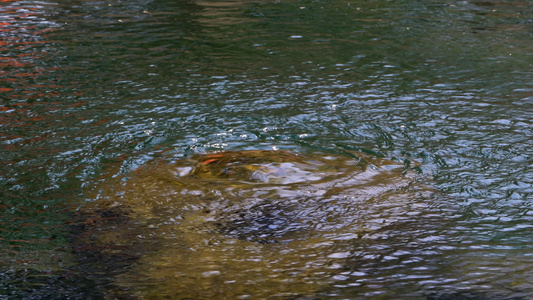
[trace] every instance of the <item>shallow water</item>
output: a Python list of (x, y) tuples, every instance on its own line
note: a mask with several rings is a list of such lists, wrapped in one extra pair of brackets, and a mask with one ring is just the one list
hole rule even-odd
[[(532, 182), (533, 56), (532, 47), (533, 6), (527, 1), (178, 1), (156, 0), (152, 1), (3, 1), (0, 6), (0, 159), (0, 294), (10, 298), (97, 297), (104, 295), (138, 295), (162, 288), (153, 297), (179, 292), (165, 276), (175, 263), (164, 262), (167, 256), (187, 254), (161, 238), (132, 246), (144, 250), (134, 254), (125, 246), (129, 258), (106, 256), (114, 269), (91, 264), (102, 253), (73, 248), (77, 206), (97, 198), (91, 192), (116, 185), (115, 181), (139, 168), (163, 164), (221, 150), (289, 150), (295, 153), (344, 156), (355, 151), (376, 158), (383, 158), (414, 170), (431, 185), (431, 196), (407, 197), (417, 203), (412, 217), (380, 227), (378, 236), (324, 248), (327, 257), (345, 248), (337, 268), (326, 272), (307, 288), (291, 291), (303, 297), (373, 298), (428, 297), (530, 298), (533, 294), (531, 258)], [(121, 213), (102, 216), (102, 231), (121, 223)], [(225, 248), (215, 246), (190, 257), (192, 263)], [(280, 284), (267, 281), (257, 290), (266, 295)], [(242, 244), (257, 242), (238, 240), (234, 256), (247, 257)], [(219, 289), (198, 288), (196, 297), (209, 297)], [(171, 266), (159, 272), (150, 269), (150, 263)], [(378, 219), (381, 211), (371, 209), (367, 216)], [(124, 270), (139, 269), (137, 278)], [(230, 228), (219, 235), (231, 238)], [(153, 280), (145, 281), (141, 274), (150, 274)], [(203, 280), (205, 286), (224, 286)], [(287, 212), (274, 205), (273, 213)], [(194, 239), (193, 231), (181, 239)], [(276, 243), (259, 244), (274, 249)], [(361, 215), (372, 207), (363, 205)]]
[[(390, 227), (416, 218), (424, 211), (425, 202), (436, 192), (425, 185), (423, 178), (412, 168), (390, 161), (379, 159), (370, 160), (362, 153), (346, 156), (315, 154), (304, 155), (278, 150), (261, 151), (221, 152), (165, 164), (149, 164), (123, 178), (108, 181), (94, 191), (93, 201), (83, 207), (81, 220), (84, 225), (76, 236), (74, 244), (79, 256), (92, 255), (95, 251), (106, 260), (93, 261), (90, 267), (104, 268), (125, 258), (136, 260), (134, 264), (112, 279), (116, 288), (106, 296), (123, 298), (132, 295), (149, 298), (167, 297), (174, 298), (255, 298), (312, 296), (322, 289), (327, 289), (346, 273), (345, 260), (360, 255), (362, 240), (381, 240)], [(143, 282), (141, 289), (137, 282)]]

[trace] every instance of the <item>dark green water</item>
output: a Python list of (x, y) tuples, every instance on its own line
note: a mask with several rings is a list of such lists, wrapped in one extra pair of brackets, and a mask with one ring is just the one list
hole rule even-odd
[(86, 200), (85, 192), (158, 159), (176, 158), (218, 150), (287, 149), (297, 152), (343, 153), (354, 150), (399, 162), (410, 160), (421, 163), (420, 172), (430, 180), (436, 195), (422, 202), (423, 213), (370, 243), (363, 241), (356, 255), (347, 256), (334, 282), (305, 296), (312, 298), (423, 298), (525, 299), (533, 297), (533, 172), (533, 4), (528, 1), (346, 1), (186, 1), (182, 0), (124, 1), (1, 1), (0, 8), (0, 299), (98, 298), (114, 288), (113, 277), (118, 270), (86, 269), (73, 254), (69, 230), (76, 206)]

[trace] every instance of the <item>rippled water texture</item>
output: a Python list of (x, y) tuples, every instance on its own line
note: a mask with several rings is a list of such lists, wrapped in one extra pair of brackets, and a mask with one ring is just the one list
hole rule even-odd
[[(533, 297), (532, 183), (533, 55), (533, 7), (530, 1), (380, 1), (187, 1), (183, 0), (121, 1), (3, 1), (0, 9), (0, 297), (16, 298), (183, 297), (204, 298), (249, 296), (253, 297), (334, 298), (525, 299)], [(258, 160), (236, 159), (238, 177), (225, 169), (192, 174), (215, 153), (259, 153), (260, 149), (289, 154)], [(345, 180), (359, 174), (378, 179), (359, 183)], [(380, 191), (377, 196), (361, 197), (371, 188)], [(137, 190), (128, 188), (135, 184), (151, 188)], [(170, 203), (167, 210), (159, 203), (166, 199)], [(199, 211), (187, 215), (191, 204)]]
[[(393, 162), (379, 159), (369, 160), (361, 153), (349, 156), (299, 155), (279, 150), (268, 151), (219, 152), (163, 165), (149, 165), (131, 173), (128, 177), (110, 181), (95, 191), (95, 200), (83, 208), (80, 232), (76, 235), (75, 246), (81, 256), (89, 257), (96, 251), (100, 257), (89, 265), (94, 268), (103, 268), (126, 259), (136, 259), (134, 266), (113, 279), (118, 288), (113, 296), (124, 297), (132, 294), (144, 297), (197, 298), (216, 298), (310, 296), (322, 289), (327, 289), (338, 280), (345, 281), (355, 272), (354, 280), (358, 280), (362, 271), (364, 248), (386, 236), (392, 225), (399, 226), (417, 218), (424, 209), (424, 202), (433, 192), (418, 178), (415, 170)], [(353, 258), (357, 258), (357, 271), (350, 271)], [(138, 289), (137, 282), (143, 282), (143, 287)]]

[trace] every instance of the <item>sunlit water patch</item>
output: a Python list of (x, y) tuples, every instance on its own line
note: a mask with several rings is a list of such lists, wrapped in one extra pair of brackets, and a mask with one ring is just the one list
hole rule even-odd
[(123, 178), (105, 184), (94, 191), (95, 195), (80, 214), (88, 220), (75, 238), (82, 259), (93, 255), (105, 258), (91, 262), (92, 267), (106, 268), (109, 263), (121, 264), (131, 259), (131, 265), (126, 264), (111, 281), (117, 286), (114, 292), (122, 297), (134, 295), (141, 297), (202, 298), (271, 297), (312, 295), (344, 278), (348, 259), (361, 255), (361, 240), (381, 240), (390, 226), (399, 226), (394, 230), (401, 230), (402, 223), (415, 219), (427, 209), (427, 201), (433, 193), (415, 167), (407, 167), (403, 164), (353, 152), (348, 155), (298, 154), (285, 151), (220, 152), (167, 163), (161, 162), (147, 165)]

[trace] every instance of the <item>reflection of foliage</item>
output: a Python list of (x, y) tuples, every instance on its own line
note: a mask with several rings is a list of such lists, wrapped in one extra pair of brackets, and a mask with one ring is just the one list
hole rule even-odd
[(0, 56), (0, 90), (4, 95), (4, 100), (14, 100), (24, 102), (42, 101), (51, 97), (56, 97), (60, 93), (56, 90), (61, 86), (56, 82), (51, 82), (47, 73), (55, 71), (56, 67), (51, 56), (56, 51), (49, 41), (44, 38), (49, 33), (55, 30), (42, 16), (43, 12), (32, 6), (22, 9), (17, 6), (8, 6), (0, 8), (0, 16), (4, 17), (0, 27), (0, 31), (2, 38), (0, 45), (0, 50), (8, 55)]
[[(500, 85), (502, 77), (513, 78), (507, 82), (516, 87), (525, 83), (528, 79), (516, 72), (531, 63), (527, 49), (531, 39), (529, 31), (531, 27), (531, 10), (527, 10), (528, 3), (517, 1), (448, 1), (444, 3), (423, 3), (415, 1), (405, 1), (406, 9), (402, 18), (397, 18), (396, 25), (392, 33), (399, 36), (393, 40), (399, 47), (398, 55), (390, 55), (391, 62), (411, 72), (412, 79), (447, 84), (451, 87), (459, 86), (463, 89), (484, 87), (508, 88)], [(494, 81), (494, 85), (488, 83)]]

